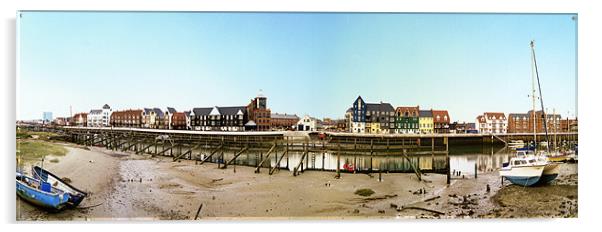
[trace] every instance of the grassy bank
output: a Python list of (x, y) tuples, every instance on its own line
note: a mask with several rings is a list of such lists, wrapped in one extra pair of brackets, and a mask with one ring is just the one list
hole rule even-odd
[(32, 140), (28, 140), (24, 141), (18, 140), (17, 143), (17, 155), (23, 162), (37, 161), (41, 160), (45, 155), (62, 156), (67, 153), (67, 149), (60, 145), (54, 144), (49, 142)]

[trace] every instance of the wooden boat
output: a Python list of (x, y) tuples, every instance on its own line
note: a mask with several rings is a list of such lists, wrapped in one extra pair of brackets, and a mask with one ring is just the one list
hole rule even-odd
[(46, 170), (35, 165), (32, 169), (33, 174), (34, 172), (33, 178), (41, 180), (50, 184), (54, 187), (70, 195), (67, 203), (69, 207), (73, 208), (79, 205), (88, 194), (80, 190), (66, 182), (57, 176)]
[(54, 187), (49, 183), (41, 180), (26, 176), (24, 174), (17, 172), (16, 175), (16, 189), (17, 195), (26, 201), (35, 205), (51, 211), (59, 211), (67, 206), (70, 199), (70, 194), (63, 191), (59, 189)]

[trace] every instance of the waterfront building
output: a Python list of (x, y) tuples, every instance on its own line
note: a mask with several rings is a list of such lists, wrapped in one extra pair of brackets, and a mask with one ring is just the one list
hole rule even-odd
[(267, 106), (267, 98), (260, 92), (256, 98), (252, 99), (248, 105), (246, 110), (248, 113), (248, 120), (253, 121), (255, 125), (255, 130), (262, 131), (266, 131), (270, 130), (271, 122), (271, 110)]
[(578, 122), (577, 118), (573, 119), (565, 118), (567, 119), (561, 119), (560, 122), (560, 128), (558, 132), (577, 132), (578, 130)]
[(460, 123), (456, 121), (457, 122), (450, 123), (449, 127), (450, 131), (450, 133), (457, 134), (461, 134), (470, 133), (474, 131), (475, 131), (475, 123), (465, 123), (467, 122)]
[(290, 130), (294, 129), (297, 122), (299, 122), (300, 118), (295, 114), (286, 114), (272, 113), (270, 117), (271, 117), (270, 122), (271, 120), (271, 129), (274, 130)]
[(88, 127), (104, 127), (109, 126), (110, 122), (110, 117), (112, 113), (112, 111), (109, 105), (105, 104), (102, 108), (103, 109), (94, 109), (89, 112), (87, 118), (88, 121), (87, 124)]
[(390, 133), (394, 131), (395, 125), (395, 110), (391, 104), (382, 102), (378, 103), (366, 103), (359, 95), (358, 98), (354, 101), (351, 115), (352, 121), (351, 123), (352, 133)]
[(191, 111), (184, 111), (184, 112), (186, 119), (186, 130), (192, 130), (191, 119), (191, 115), (190, 117)]
[(72, 118), (72, 125), (82, 127), (86, 127), (87, 125), (87, 113), (76, 113)]
[(172, 107), (167, 107), (167, 110), (165, 112), (165, 116), (167, 123), (167, 128), (165, 129), (173, 129), (172, 121), (173, 119), (173, 113), (174, 115), (177, 111)]
[(345, 125), (346, 130), (344, 131), (350, 132), (354, 132), (352, 128), (353, 118), (353, 107), (349, 107), (351, 108), (348, 108), (345, 114), (345, 119), (346, 127)]
[[(544, 119), (542, 111), (536, 111), (534, 116), (532, 109), (526, 113), (530, 116), (529, 119), (530, 119), (529, 124), (529, 132), (533, 133), (534, 127), (533, 129), (534, 124), (537, 127), (535, 128), (537, 133), (544, 133), (545, 131), (543, 120)], [(548, 132), (560, 131), (560, 120), (562, 119), (560, 114), (552, 114), (546, 113), (546, 123)]]
[(479, 115), (476, 122), (477, 128), (476, 128), (480, 133), (489, 134), (498, 134), (507, 133), (508, 120), (503, 112), (485, 112), (483, 115)]
[(211, 130), (211, 124), (209, 116), (213, 108), (207, 107), (203, 108), (193, 108), (190, 113), (191, 128), (192, 130), (207, 131)]
[(161, 109), (157, 108), (144, 108), (143, 114), (144, 120), (144, 126), (145, 128), (156, 129), (167, 129), (168, 127), (168, 119), (167, 119), (165, 114)]
[(181, 130), (186, 130), (188, 127), (188, 118), (185, 112), (174, 112), (170, 114), (170, 119), (169, 126), (170, 124), (170, 129)]
[(308, 116), (310, 115), (306, 115), (298, 121), (295, 126), (298, 131), (317, 131), (321, 126), (320, 122), (318, 119)]
[(421, 134), (430, 134), (434, 133), (434, 126), (432, 110), (419, 110), (419, 130)]
[(530, 132), (529, 129), (533, 127), (529, 127), (530, 118), (528, 114), (524, 113), (510, 113), (508, 116), (508, 122), (507, 133), (533, 133), (532, 128)]
[(248, 121), (247, 106), (220, 107), (216, 106), (211, 108), (194, 108), (190, 113), (191, 128), (194, 130), (211, 131), (245, 131), (245, 123)]
[(140, 128), (144, 127), (144, 125), (143, 110), (137, 109), (128, 109), (130, 110), (117, 111), (113, 112), (110, 117), (110, 125), (114, 127), (121, 127)]
[(43, 112), (43, 119), (42, 119), (44, 123), (49, 123), (53, 121), (53, 117), (52, 112)]
[(56, 117), (52, 122), (53, 125), (60, 126), (69, 126), (70, 124), (71, 118), (69, 117)]
[(442, 134), (449, 133), (449, 128), (450, 118), (447, 110), (432, 110), (433, 119), (434, 127), (434, 133), (438, 133)]
[(419, 119), (419, 106), (414, 107), (396, 107), (395, 128), (395, 133), (406, 134), (416, 134), (420, 132)]

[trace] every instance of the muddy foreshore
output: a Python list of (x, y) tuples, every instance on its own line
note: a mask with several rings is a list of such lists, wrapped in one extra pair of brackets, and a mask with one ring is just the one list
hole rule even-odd
[[(415, 175), (410, 173), (383, 173), (381, 182), (377, 175), (355, 174), (341, 174), (341, 179), (334, 179), (334, 172), (307, 171), (296, 177), (286, 170), (280, 170), (269, 176), (264, 168), (260, 174), (253, 173), (255, 168), (243, 166), (230, 166), (226, 169), (218, 169), (216, 164), (208, 163), (197, 166), (194, 161), (186, 160), (172, 162), (171, 157), (157, 157), (112, 151), (101, 148), (63, 144), (68, 150), (67, 156), (57, 157), (58, 163), (44, 163), (45, 169), (71, 180), (74, 185), (90, 194), (78, 208), (54, 213), (49, 213), (38, 209), (17, 197), (16, 212), (18, 221), (46, 220), (193, 220), (200, 208), (199, 218), (204, 220), (305, 219), (460, 218), (577, 217), (577, 164), (562, 164), (561, 176), (551, 185), (529, 188), (515, 186), (506, 181), (503, 186), (496, 171), (479, 174), (477, 179), (456, 179), (448, 186), (444, 175), (430, 174), (423, 176), (423, 181), (419, 181)], [(363, 188), (370, 188), (376, 193), (366, 197), (355, 195), (355, 191)]]

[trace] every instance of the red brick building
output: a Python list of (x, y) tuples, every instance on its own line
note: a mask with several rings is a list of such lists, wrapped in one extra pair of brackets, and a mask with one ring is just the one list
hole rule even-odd
[(561, 119), (560, 122), (560, 127), (558, 132), (577, 132), (578, 130), (578, 120), (576, 119), (570, 119), (566, 118), (568, 119)]
[[(508, 133), (533, 133), (534, 129), (534, 124), (537, 133), (543, 133), (545, 132), (543, 112), (541, 111), (536, 111), (534, 116), (532, 109), (525, 114), (515, 113), (509, 114), (508, 123)], [(557, 114), (554, 115), (550, 114), (546, 114), (546, 123), (548, 132), (553, 132), (557, 131), (560, 132), (562, 127), (561, 124), (561, 115)]]
[(508, 117), (508, 127), (507, 132), (510, 133), (526, 133), (533, 132), (532, 128), (534, 127), (530, 126), (531, 118), (528, 114), (515, 113), (511, 113)]
[(174, 112), (172, 113), (171, 114), (171, 123), (170, 128), (173, 129), (179, 130), (183, 130), (187, 129), (187, 117), (185, 113), (183, 112)]
[(252, 126), (255, 128), (247, 128), (251, 130), (264, 131), (269, 131), (271, 126), (271, 110), (267, 108), (267, 98), (260, 93), (256, 98), (252, 99), (250, 103), (247, 105), (248, 119), (249, 120), (248, 124), (251, 125), (250, 121), (254, 122), (255, 125)]
[(300, 119), (297, 115), (282, 114), (274, 113), (275, 114), (271, 114), (271, 126), (272, 130), (293, 130), (295, 125)]
[(143, 118), (143, 110), (137, 109), (138, 110), (133, 110), (129, 109), (131, 110), (117, 111), (112, 112), (110, 119), (110, 125), (114, 127), (127, 127), (140, 128), (144, 125)]

